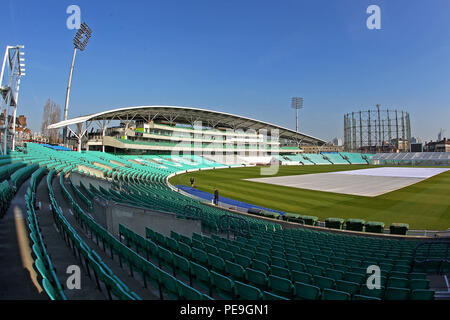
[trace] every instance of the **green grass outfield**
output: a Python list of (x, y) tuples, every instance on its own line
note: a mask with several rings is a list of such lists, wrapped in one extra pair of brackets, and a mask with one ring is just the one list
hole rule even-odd
[[(435, 176), (413, 185), (373, 198), (279, 186), (242, 180), (260, 177), (260, 167), (249, 167), (245, 168), (236, 168), (200, 171), (183, 174), (171, 178), (170, 183), (174, 185), (189, 185), (189, 177), (194, 176), (196, 188), (212, 193), (213, 186), (217, 188), (222, 196), (277, 210), (317, 216), (322, 221), (329, 217), (347, 218), (359, 218), (369, 221), (380, 221), (385, 223), (387, 228), (392, 222), (408, 223), (411, 229), (446, 230), (450, 227), (450, 171)], [(361, 165), (325, 165), (323, 166), (281, 166), (276, 176), (295, 175), (370, 168), (375, 166)]]

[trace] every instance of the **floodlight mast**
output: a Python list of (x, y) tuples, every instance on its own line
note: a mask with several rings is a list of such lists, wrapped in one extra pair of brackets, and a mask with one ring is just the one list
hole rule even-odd
[[(91, 36), (92, 32), (90, 28), (83, 22), (77, 32), (73, 40), (74, 48), (71, 66), (69, 76), (68, 84), (66, 94), (65, 106), (64, 111), (64, 120), (68, 120), (68, 111), (70, 94), (72, 78), (75, 60), (77, 49), (84, 51), (86, 47), (88, 41)], [(63, 144), (67, 146), (67, 125), (63, 129)]]
[(303, 98), (301, 97), (293, 97), (292, 100), (292, 108), (296, 109), (296, 130), (297, 134), (299, 132), (298, 127), (298, 110), (303, 108)]

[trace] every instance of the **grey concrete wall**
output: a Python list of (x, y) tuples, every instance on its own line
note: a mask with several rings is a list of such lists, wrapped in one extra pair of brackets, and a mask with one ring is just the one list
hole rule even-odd
[(124, 205), (113, 202), (111, 201), (106, 209), (106, 221), (107, 229), (117, 237), (119, 233), (119, 224), (123, 224), (133, 230), (137, 233), (145, 236), (145, 228), (148, 227), (169, 237), (171, 229), (176, 232), (191, 237), (193, 232), (201, 233), (201, 222), (192, 220), (180, 219), (176, 218), (176, 215), (172, 214)]

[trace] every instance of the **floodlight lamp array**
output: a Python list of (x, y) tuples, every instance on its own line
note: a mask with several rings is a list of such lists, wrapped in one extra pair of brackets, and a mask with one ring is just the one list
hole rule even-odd
[(92, 34), (92, 32), (90, 28), (83, 22), (77, 32), (73, 40), (74, 46), (78, 49), (82, 51), (84, 51), (89, 40)]

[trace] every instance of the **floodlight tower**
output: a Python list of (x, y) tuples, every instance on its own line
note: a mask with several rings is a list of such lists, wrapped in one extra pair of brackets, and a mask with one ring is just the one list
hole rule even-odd
[(303, 108), (303, 98), (301, 97), (293, 97), (292, 100), (292, 105), (291, 105), (296, 111), (296, 132), (298, 132), (298, 110)]
[[(68, 116), (68, 111), (70, 92), (73, 72), (76, 53), (78, 48), (80, 51), (84, 51), (92, 33), (91, 29), (83, 22), (77, 32), (73, 40), (74, 48), (72, 61), (70, 71), (67, 89), (66, 94), (65, 106), (64, 111), (64, 120), (67, 120)], [(63, 130), (63, 143), (65, 146), (67, 139), (67, 125)]]
[[(4, 124), (1, 128), (3, 131), (3, 146), (2, 150), (3, 154), (7, 154), (8, 135), (11, 128), (12, 138), (12, 143), (11, 148), (14, 152), (15, 146), (15, 128), (18, 100), (18, 96), (20, 85), (21, 76), (25, 76), (24, 51), (23, 53), (24, 45), (17, 45), (15, 46), (7, 46), (6, 49), (0, 75), (0, 92), (3, 99), (1, 105), (5, 104), (4, 117)], [(13, 115), (9, 115), (10, 108), (13, 108)]]

